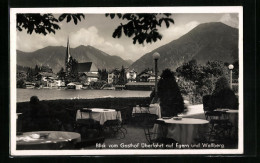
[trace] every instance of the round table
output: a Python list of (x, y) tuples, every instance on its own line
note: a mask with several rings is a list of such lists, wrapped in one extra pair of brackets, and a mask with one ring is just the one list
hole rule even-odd
[[(121, 113), (119, 110), (118, 113), (115, 109), (111, 109), (95, 108), (83, 108), (86, 109), (92, 110), (92, 118), (97, 121), (99, 121), (100, 125), (102, 125), (108, 120), (114, 120), (118, 118), (119, 118), (120, 122), (121, 120), (122, 122)], [(82, 116), (81, 118), (81, 114), (80, 110), (78, 110), (76, 116), (76, 120), (79, 119), (85, 119), (90, 118), (88, 114), (84, 112), (83, 111)]]
[(199, 132), (203, 130), (207, 130), (208, 125), (209, 121), (201, 119), (189, 118), (182, 118), (181, 120), (167, 119), (158, 119), (163, 121), (168, 124), (168, 132), (167, 137), (175, 139), (179, 144), (185, 144), (189, 145), (193, 143), (195, 143), (195, 139), (199, 137)]
[(33, 150), (31, 149), (40, 150), (50, 150), (65, 149), (69, 149), (73, 148), (76, 142), (80, 142), (81, 140), (81, 135), (78, 133), (73, 132), (55, 131), (36, 131), (32, 132), (25, 132), (21, 134), (23, 135), (17, 135), (16, 139), (17, 149), (18, 150)]

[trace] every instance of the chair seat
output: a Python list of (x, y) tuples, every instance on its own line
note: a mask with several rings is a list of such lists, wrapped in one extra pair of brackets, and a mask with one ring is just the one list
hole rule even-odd
[(229, 120), (227, 119), (211, 119), (210, 122), (210, 124), (225, 124), (229, 123)]
[(82, 127), (93, 128), (97, 129), (101, 127), (99, 126), (101, 126), (99, 122), (94, 120), (95, 119), (79, 119), (76, 121), (76, 125), (80, 127), (81, 126)]
[(117, 120), (107, 120), (104, 124), (104, 126), (113, 126), (121, 124), (120, 123), (120, 121), (116, 119)]

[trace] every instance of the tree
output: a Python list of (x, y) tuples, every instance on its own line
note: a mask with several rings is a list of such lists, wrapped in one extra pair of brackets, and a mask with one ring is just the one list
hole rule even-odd
[(163, 21), (168, 29), (171, 23), (174, 24), (174, 20), (168, 16), (172, 15), (167, 13), (163, 14), (147, 14), (141, 13), (143, 14), (106, 14), (107, 18), (109, 15), (112, 20), (116, 17), (125, 21), (127, 22), (125, 24), (121, 23), (120, 24), (115, 30), (113, 33), (112, 37), (116, 38), (120, 38), (122, 36), (122, 32), (128, 37), (133, 37), (133, 44), (136, 44), (137, 41), (139, 44), (143, 44), (144, 42), (149, 43), (155, 42), (159, 39), (160, 40), (162, 39), (162, 35), (158, 32), (158, 27), (161, 27)]
[(32, 82), (34, 80), (34, 76), (33, 69), (32, 68), (28, 68), (26, 75), (27, 73), (27, 79), (25, 80)]
[(67, 82), (74, 82), (79, 81), (78, 68), (78, 64), (77, 60), (72, 57), (71, 58), (70, 56), (69, 61), (66, 66), (67, 67), (66, 78)]
[(70, 22), (72, 17), (72, 20), (73, 18), (75, 24), (77, 24), (78, 20), (81, 21), (81, 17), (85, 18), (86, 17), (82, 14), (61, 14), (58, 19), (53, 16), (55, 15), (51, 14), (17, 14), (17, 25), (16, 27), (18, 31), (22, 31), (23, 29), (27, 30), (28, 35), (29, 34), (31, 34), (34, 32), (38, 34), (40, 34), (47, 35), (47, 31), (49, 33), (54, 33), (55, 35), (55, 31), (60, 29), (60, 27), (57, 23), (62, 21), (66, 18), (67, 18), (67, 22)]
[(122, 66), (121, 70), (120, 70), (118, 82), (115, 84), (122, 85), (126, 84), (126, 81), (127, 83), (125, 68)]
[[(162, 35), (158, 32), (158, 28), (161, 27), (163, 22), (164, 22), (167, 28), (172, 24), (174, 24), (174, 19), (170, 18), (171, 14), (166, 13), (162, 14), (155, 13), (151, 13), (147, 14), (105, 14), (105, 16), (110, 16), (111, 19), (114, 19), (116, 15), (117, 18), (122, 20), (122, 22), (126, 22), (125, 24), (121, 23), (115, 30), (111, 36), (115, 38), (120, 38), (123, 31), (125, 35), (130, 38), (133, 37), (133, 44), (137, 43), (142, 44), (145, 42), (150, 43), (155, 42), (162, 39)], [(49, 33), (55, 33), (55, 31), (61, 29), (57, 22), (63, 22), (66, 18), (66, 22), (74, 21), (74, 24), (77, 24), (78, 21), (81, 21), (81, 18), (85, 19), (84, 14), (61, 14), (57, 19), (53, 14), (47, 13), (49, 14), (17, 14), (17, 27), (16, 25), (18, 31), (22, 31), (23, 29), (27, 30), (28, 35), (34, 32), (37, 34), (41, 34), (46, 35)]]
[(182, 76), (186, 79), (192, 81), (197, 85), (202, 86), (203, 84), (202, 78), (203, 80), (205, 77), (205, 72), (204, 74), (203, 69), (201, 65), (198, 65), (196, 60), (192, 60), (187, 63), (185, 63), (181, 66), (176, 69), (176, 71), (178, 74), (178, 75)]
[(101, 69), (103, 70), (99, 69), (98, 70), (99, 80), (107, 81), (108, 77), (108, 73), (106, 69)]
[(17, 80), (17, 88), (25, 88), (26, 87), (24, 79), (21, 79)]
[(183, 98), (174, 76), (174, 71), (173, 73), (170, 69), (166, 69), (162, 72), (161, 77), (161, 78), (158, 83), (158, 96), (160, 100), (160, 105), (162, 109), (162, 116), (175, 116), (179, 113), (182, 113), (184, 110), (184, 105)]
[(65, 80), (66, 75), (66, 71), (65, 73), (63, 66), (57, 74), (58, 75), (58, 79), (63, 80)]

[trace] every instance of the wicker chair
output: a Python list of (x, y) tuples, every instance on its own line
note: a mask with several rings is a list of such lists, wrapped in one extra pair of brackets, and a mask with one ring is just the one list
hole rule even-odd
[[(102, 131), (102, 127), (99, 122), (99, 121), (94, 120), (92, 117), (92, 110), (84, 109), (79, 109), (81, 117), (81, 118), (76, 120), (75, 125), (75, 131), (79, 132), (83, 138), (87, 137), (88, 135), (87, 129), (88, 130), (96, 130), (99, 137), (101, 135)], [(88, 118), (83, 118), (82, 114), (88, 114)]]
[[(166, 136), (168, 131), (168, 127), (166, 123), (164, 121), (158, 120), (157, 119), (153, 114), (147, 114), (145, 119), (142, 125), (143, 127), (146, 139), (150, 145), (151, 144), (157, 143), (162, 145), (164, 146), (159, 148), (166, 148), (166, 145), (169, 144), (169, 145), (176, 144), (177, 142), (177, 141), (171, 138), (167, 138)], [(158, 129), (157, 131), (153, 131), (153, 129), (154, 125), (158, 125)], [(172, 146), (173, 149), (176, 146)]]

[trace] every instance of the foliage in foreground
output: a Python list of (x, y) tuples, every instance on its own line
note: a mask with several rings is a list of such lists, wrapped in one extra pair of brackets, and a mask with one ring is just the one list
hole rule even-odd
[[(158, 28), (160, 28), (164, 22), (167, 28), (172, 24), (174, 24), (174, 19), (170, 18), (171, 14), (167, 13), (161, 14), (157, 13), (141, 14), (114, 14), (105, 14), (105, 16), (110, 16), (111, 19), (114, 19), (116, 16), (118, 19), (122, 19), (120, 24), (115, 30), (111, 36), (115, 38), (120, 38), (123, 33), (128, 37), (133, 39), (133, 44), (137, 43), (142, 44), (145, 42), (150, 43), (155, 42), (162, 39), (162, 35), (158, 32)], [(72, 19), (75, 25), (82, 19), (85, 19), (85, 15), (78, 13), (74, 14), (70, 13), (62, 14), (57, 18), (52, 14), (49, 13), (45, 14), (23, 14), (19, 13), (17, 16), (17, 25), (16, 27), (18, 31), (27, 30), (28, 35), (34, 32), (37, 34), (41, 34), (46, 35), (49, 33), (55, 34), (56, 31), (60, 29), (59, 23), (65, 20), (68, 24)], [(124, 25), (123, 22), (127, 22)]]

